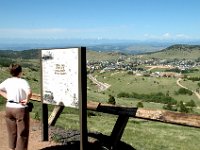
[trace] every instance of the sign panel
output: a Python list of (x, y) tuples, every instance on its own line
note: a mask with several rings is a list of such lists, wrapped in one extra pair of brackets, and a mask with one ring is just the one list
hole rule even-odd
[(81, 73), (79, 63), (80, 65), (80, 50), (82, 49), (76, 48), (67, 48), (65, 49), (57, 49), (41, 50), (42, 78), (42, 89), (43, 103), (48, 104), (59, 105), (63, 105), (69, 107), (73, 107), (77, 108), (79, 105), (79, 100), (80, 86), (79, 88), (80, 75)]

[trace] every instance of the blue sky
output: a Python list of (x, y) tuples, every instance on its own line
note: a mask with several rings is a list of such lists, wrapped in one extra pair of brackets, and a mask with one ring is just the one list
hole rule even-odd
[(200, 0), (0, 0), (0, 39), (78, 39), (111, 39), (144, 40), (178, 40), (200, 40), (200, 8), (199, 10)]

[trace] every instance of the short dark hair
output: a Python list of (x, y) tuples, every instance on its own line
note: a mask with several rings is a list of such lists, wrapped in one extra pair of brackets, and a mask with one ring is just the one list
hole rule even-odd
[(15, 77), (19, 75), (22, 71), (22, 67), (18, 64), (11, 64), (9, 68), (10, 72), (11, 75)]

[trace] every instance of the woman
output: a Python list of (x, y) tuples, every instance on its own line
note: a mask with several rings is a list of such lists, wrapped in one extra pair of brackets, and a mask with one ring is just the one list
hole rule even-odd
[(28, 146), (29, 128), (29, 113), (28, 109), (27, 104), (32, 94), (31, 88), (26, 80), (21, 78), (22, 76), (22, 68), (20, 65), (16, 64), (12, 64), (9, 69), (12, 76), (12, 77), (7, 79), (0, 84), (0, 95), (7, 99), (6, 108), (6, 115), (5, 115), (8, 133), (9, 142), (9, 146), (11, 150), (27, 150)]

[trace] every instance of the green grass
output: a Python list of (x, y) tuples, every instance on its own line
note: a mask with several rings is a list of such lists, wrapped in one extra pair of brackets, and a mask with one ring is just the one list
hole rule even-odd
[[(133, 119), (129, 119), (129, 121), (126, 127), (123, 135), (122, 140), (138, 150), (172, 150), (186, 150), (190, 149), (194, 150), (198, 150), (200, 145), (198, 138), (200, 135), (200, 129), (181, 126), (161, 123), (159, 122), (155, 122), (143, 120)], [(112, 129), (116, 120), (116, 116), (105, 115), (101, 116), (96, 117), (96, 116), (88, 118), (88, 127), (90, 131), (99, 131), (104, 134), (106, 135), (110, 135), (112, 131)]]
[[(157, 122), (136, 119), (130, 118), (126, 127), (123, 135), (122, 140), (133, 147), (138, 150), (189, 150), (187, 149), (195, 150), (199, 150), (200, 144), (199, 140), (200, 134), (200, 129), (196, 128), (174, 125)], [(181, 100), (185, 102), (190, 101), (192, 98), (199, 107), (200, 105), (200, 100), (194, 95), (190, 96), (186, 95), (176, 95), (173, 93), (180, 88), (176, 85), (176, 78), (165, 78), (143, 77), (129, 75), (123, 71), (118, 72), (109, 72), (101, 74), (97, 72), (95, 74), (98, 80), (112, 85), (107, 91), (99, 92), (97, 87), (88, 79), (87, 82), (88, 89), (87, 93), (88, 97), (88, 101), (90, 100), (105, 103), (108, 101), (108, 94), (115, 96), (118, 105), (135, 106), (140, 100), (132, 98), (117, 98), (117, 94), (120, 92), (135, 92), (141, 94), (146, 94), (150, 93), (161, 92), (166, 93), (168, 90), (171, 97), (172, 95), (176, 100), (180, 101)], [(118, 116), (101, 113), (94, 113), (97, 115), (88, 117), (88, 131), (100, 132), (106, 135), (110, 135)], [(56, 125), (65, 129), (80, 129), (78, 110), (71, 108), (65, 108), (63, 112), (57, 121)], [(29, 69), (24, 69), (25, 74), (25, 78), (30, 82), (33, 92), (40, 93), (40, 72), (35, 72)], [(41, 120), (41, 103), (37, 102), (34, 102), (34, 109), (31, 113), (32, 119), (38, 114)], [(147, 108), (162, 109), (163, 104), (143, 102), (144, 107)], [(192, 89), (197, 89), (197, 82), (193, 82), (189, 80), (185, 80), (180, 83)], [(2, 70), (0, 76), (1, 82), (9, 76), (7, 70)], [(0, 109), (3, 110), (5, 104), (2, 98), (0, 100)], [(55, 106), (49, 105), (48, 104), (49, 110), (49, 116)], [(190, 73), (191, 76), (198, 76), (197, 72)], [(200, 113), (200, 110), (196, 108), (195, 111)]]
[(79, 115), (76, 114), (62, 113), (57, 121), (56, 126), (62, 127), (63, 129), (70, 130), (68, 129), (79, 130), (80, 128)]
[[(121, 92), (125, 92), (130, 93), (135, 92), (139, 94), (147, 94), (161, 92), (165, 94), (166, 94), (168, 91), (170, 96), (175, 98), (178, 101), (182, 101), (187, 102), (193, 99), (196, 103), (200, 104), (199, 102), (200, 102), (198, 98), (194, 95), (191, 96), (187, 95), (175, 95), (175, 91), (177, 91), (180, 87), (176, 84), (177, 78), (164, 78), (148, 77), (144, 77), (132, 75), (127, 74), (127, 72), (121, 72), (123, 71), (119, 72), (109, 72), (101, 74), (99, 73), (94, 74), (99, 81), (107, 83), (111, 85), (111, 87), (107, 90), (103, 92), (101, 92), (103, 97), (110, 94), (115, 96), (115, 97)], [(183, 85), (187, 83), (190, 85), (189, 88), (193, 89), (197, 88), (197, 83), (195, 83), (191, 84), (191, 81), (186, 81)], [(96, 91), (97, 92), (95, 88), (89, 88), (91, 89), (88, 93), (89, 96), (91, 96), (93, 90), (93, 96)], [(100, 94), (96, 94), (94, 95), (98, 95), (98, 99), (100, 96)]]
[(131, 119), (128, 123), (125, 130), (122, 140), (127, 141), (131, 145), (138, 150), (147, 150), (145, 149), (152, 150), (187, 150), (189, 149), (194, 150), (198, 150), (200, 145), (199, 141), (198, 143), (198, 138), (200, 129), (186, 127), (174, 125), (164, 124), (163, 123), (147, 121), (137, 120)]

